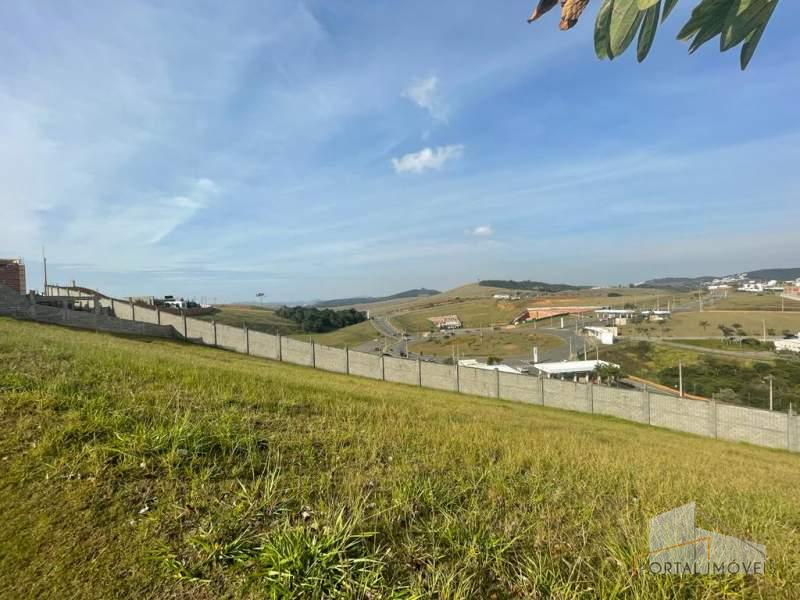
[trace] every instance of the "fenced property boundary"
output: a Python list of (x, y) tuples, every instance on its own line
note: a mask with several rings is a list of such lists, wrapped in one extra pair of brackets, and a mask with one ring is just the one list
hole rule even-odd
[[(238, 328), (160, 311), (125, 301), (97, 295), (98, 305), (111, 310), (119, 320), (161, 328), (171, 328), (175, 337), (196, 343), (225, 349), (247, 355), (377, 380), (538, 405), (593, 414), (611, 416), (643, 424), (719, 439), (800, 452), (800, 416), (708, 401), (664, 395), (650, 389), (633, 390), (506, 373), (424, 362), (418, 360), (381, 356), (307, 342), (251, 330), (245, 326)], [(48, 286), (48, 296), (86, 298), (86, 289)], [(89, 304), (93, 300), (75, 300)]]

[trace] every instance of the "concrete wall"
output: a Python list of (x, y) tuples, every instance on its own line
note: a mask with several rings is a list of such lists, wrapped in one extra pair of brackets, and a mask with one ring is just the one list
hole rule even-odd
[(390, 357), (384, 357), (384, 370), (385, 380), (398, 383), (419, 386), (420, 376), (419, 370), (420, 366), (419, 361)]
[(643, 395), (641, 391), (618, 389), (594, 384), (591, 388), (592, 404), (592, 409), (595, 414), (607, 415), (633, 421), (647, 422), (642, 409)]
[[(246, 353), (246, 341), (244, 328), (240, 327), (233, 327), (217, 323), (216, 327), (217, 331), (217, 346), (226, 349), (242, 353)], [(188, 321), (187, 326), (188, 329)]]
[(422, 386), (434, 389), (453, 391), (458, 391), (456, 368), (453, 366), (444, 365), (426, 362), (421, 362), (421, 372)]
[(307, 366), (312, 366), (314, 358), (312, 354), (312, 343), (300, 341), (285, 337), (281, 337), (282, 349), (282, 361)]
[(534, 404), (542, 404), (543, 399), (542, 394), (542, 388), (543, 380), (537, 377), (507, 373), (500, 373), (500, 397), (504, 399), (509, 400)]
[(348, 366), (346, 349), (334, 348), (317, 344), (315, 347), (315, 356), (316, 368), (328, 371), (342, 373), (347, 373)]
[(591, 412), (591, 399), (587, 385), (547, 378), (543, 379), (544, 391), (544, 405), (552, 407), (581, 412)]
[(465, 367), (458, 367), (459, 392), (486, 397), (499, 397), (499, 390), (498, 386), (499, 378), (499, 372)]
[(375, 379), (383, 379), (382, 361), (380, 356), (359, 352), (349, 351), (349, 370), (350, 374)]
[(747, 442), (753, 444), (777, 448), (787, 448), (789, 441), (789, 418), (786, 414), (736, 406), (717, 404), (717, 438), (722, 439)]
[(137, 321), (149, 323), (154, 324), (159, 324), (159, 317), (158, 313), (155, 309), (147, 308), (139, 306), (134, 306), (133, 309), (135, 312), (135, 320)]
[[(208, 345), (213, 346), (215, 343), (214, 324), (213, 323), (191, 318), (186, 318), (187, 339)], [(138, 306), (137, 308), (137, 319), (138, 317)]]
[(277, 336), (251, 330), (249, 332), (249, 340), (250, 354), (254, 356), (276, 360), (279, 358), (278, 345), (278, 338)]
[[(688, 433), (800, 452), (800, 417), (738, 406), (680, 398), (648, 391), (629, 390), (503, 373), (423, 362), (351, 352), (347, 356), (346, 351), (266, 334), (217, 324), (217, 346), (244, 353), (248, 351), (253, 355), (343, 373), (442, 390), (462, 392), (487, 397), (499, 397), (509, 400), (616, 417)], [(183, 337), (185, 320), (180, 316), (162, 312), (160, 328), (154, 310), (136, 306), (136, 322), (128, 302), (101, 297), (101, 306), (114, 308), (118, 318), (92, 313), (41, 306), (22, 306), (5, 301), (0, 294), (0, 314), (98, 330), (166, 337)], [(214, 343), (213, 324), (188, 318), (186, 322), (188, 338), (210, 345)], [(49, 295), (77, 297), (88, 295), (86, 291), (49, 285)]]
[(655, 426), (707, 436), (714, 437), (713, 427), (710, 419), (711, 403), (702, 401), (692, 400), (659, 394), (650, 393), (650, 423)]

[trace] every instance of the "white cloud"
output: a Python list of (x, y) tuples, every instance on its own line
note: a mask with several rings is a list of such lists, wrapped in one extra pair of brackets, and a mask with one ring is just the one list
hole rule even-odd
[(464, 145), (449, 145), (434, 149), (427, 147), (415, 153), (410, 153), (398, 158), (393, 158), (392, 163), (397, 173), (421, 173), (427, 170), (440, 170), (444, 165), (448, 161), (461, 158), (463, 154)]
[(405, 90), (402, 95), (413, 102), (418, 106), (428, 111), (432, 118), (441, 121), (447, 121), (447, 108), (439, 92), (439, 80), (435, 75), (427, 78), (415, 81)]
[(473, 228), (467, 231), (469, 235), (477, 237), (489, 237), (493, 235), (494, 231), (491, 225), (480, 225)]

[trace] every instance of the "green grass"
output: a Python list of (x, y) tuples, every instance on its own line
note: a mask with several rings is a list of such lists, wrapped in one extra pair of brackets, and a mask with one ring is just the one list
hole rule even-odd
[(317, 343), (333, 347), (349, 347), (353, 348), (382, 336), (368, 320), (360, 323), (331, 332), (322, 334), (317, 333), (311, 334), (301, 334), (297, 333), (290, 336), (294, 338), (308, 341), (313, 339)]
[(730, 292), (726, 298), (721, 298), (715, 301), (712, 307), (716, 310), (768, 310), (781, 311), (782, 309), (786, 311), (800, 311), (800, 301), (786, 299), (782, 299), (780, 293), (762, 293), (764, 294), (741, 292)]
[(426, 355), (439, 356), (451, 356), (455, 345), (459, 356), (468, 357), (481, 357), (492, 356), (504, 358), (523, 356), (531, 356), (532, 347), (536, 346), (543, 351), (552, 349), (565, 344), (562, 340), (556, 336), (540, 333), (536, 333), (531, 330), (487, 331), (483, 336), (470, 334), (471, 335), (446, 336), (438, 333), (435, 338), (423, 340), (409, 346), (410, 351)]
[[(7, 598), (390, 598), (720, 598), (800, 596), (800, 504), (800, 455), (709, 440), (604, 418), (340, 376), (181, 343), (136, 340), (0, 319), (0, 589)], [(696, 499), (700, 526), (766, 544), (770, 556), (765, 577), (657, 577), (635, 568), (646, 551), (648, 518)]]
[(620, 365), (625, 373), (637, 376), (677, 389), (679, 382), (678, 364), (683, 364), (684, 391), (706, 397), (718, 396), (729, 402), (761, 408), (769, 407), (769, 385), (765, 378), (769, 375), (774, 376), (774, 409), (786, 411), (792, 402), (796, 412), (800, 405), (800, 360), (766, 360), (749, 357), (725, 357), (659, 343), (641, 342), (625, 342), (608, 347), (600, 347), (600, 358)]
[(800, 313), (737, 311), (719, 311), (715, 309), (702, 312), (697, 311), (673, 314), (671, 319), (662, 324), (654, 323), (645, 323), (641, 325), (629, 325), (621, 328), (621, 335), (648, 335), (652, 337), (666, 336), (671, 337), (688, 337), (723, 336), (718, 326), (721, 324), (731, 328), (738, 323), (746, 336), (762, 337), (764, 325), (776, 335), (780, 335), (785, 330), (795, 332), (800, 331)]
[(771, 342), (764, 343), (756, 338), (747, 338), (741, 341), (731, 341), (727, 339), (681, 339), (669, 340), (683, 344), (713, 350), (719, 350), (727, 352), (734, 352), (744, 354), (756, 352), (761, 353), (767, 352), (772, 353), (775, 351), (774, 346)]
[(246, 324), (252, 330), (261, 331), (272, 334), (290, 335), (300, 331), (300, 326), (293, 321), (279, 317), (275, 314), (274, 310), (254, 306), (234, 305), (221, 305), (217, 313), (213, 315), (205, 315), (199, 318), (208, 321), (215, 320), (221, 324), (240, 327)]

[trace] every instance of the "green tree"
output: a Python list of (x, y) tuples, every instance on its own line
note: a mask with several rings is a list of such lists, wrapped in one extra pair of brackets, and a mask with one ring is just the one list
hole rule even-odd
[[(715, 37), (720, 37), (720, 50), (724, 52), (741, 45), (740, 64), (743, 71), (750, 61), (779, 0), (690, 0), (696, 3), (689, 19), (677, 34), (677, 39), (688, 42), (690, 54)], [(637, 46), (637, 59), (641, 63), (649, 54), (659, 26), (669, 17), (679, 0), (601, 0), (596, 19), (594, 37), (595, 52), (600, 59), (613, 59), (624, 53), (638, 35)], [(565, 30), (574, 27), (590, 0), (561, 0), (561, 16), (560, 29)], [(536, 20), (555, 6), (559, 0), (540, 0), (529, 18), (529, 22)]]

